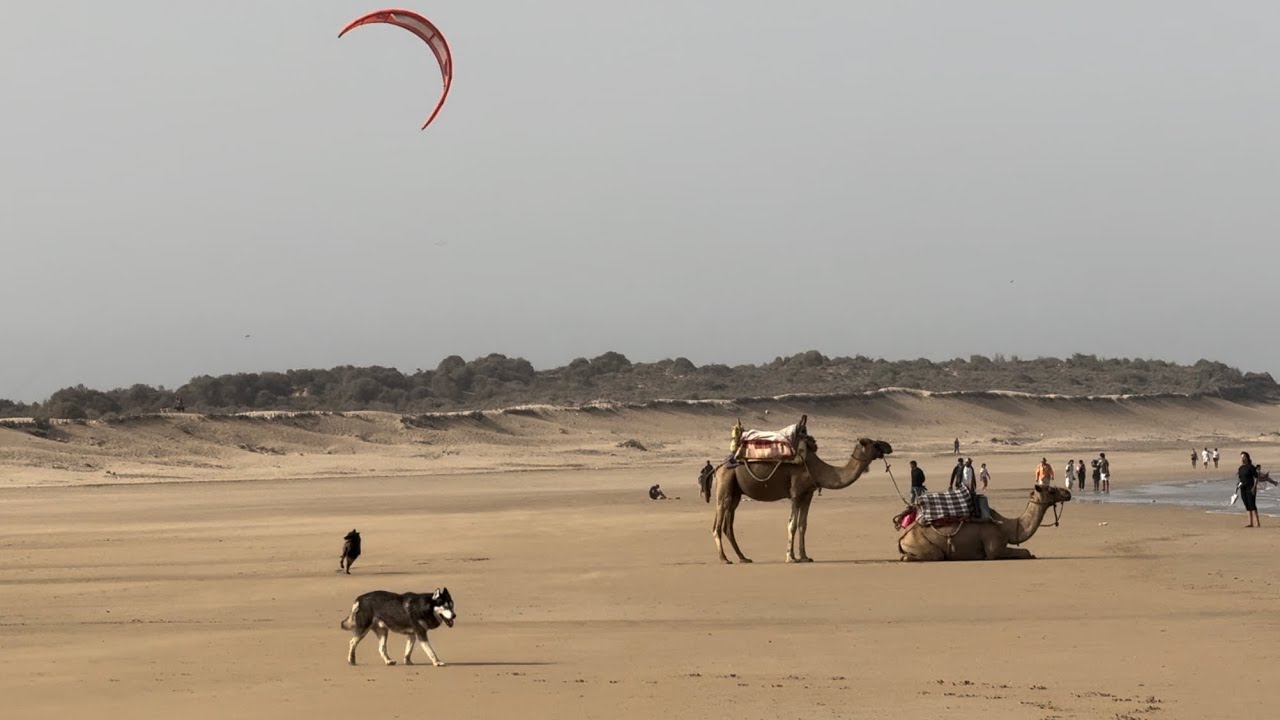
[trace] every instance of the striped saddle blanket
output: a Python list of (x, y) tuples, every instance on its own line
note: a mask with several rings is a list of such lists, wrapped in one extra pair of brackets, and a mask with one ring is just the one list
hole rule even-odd
[(965, 485), (955, 489), (924, 494), (917, 499), (915, 507), (919, 510), (915, 521), (924, 525), (942, 524), (973, 518), (974, 497)]

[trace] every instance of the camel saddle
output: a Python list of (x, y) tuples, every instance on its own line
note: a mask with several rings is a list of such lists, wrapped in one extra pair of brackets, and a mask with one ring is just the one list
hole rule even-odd
[(734, 427), (734, 446), (731, 456), (736, 461), (755, 461), (803, 463), (808, 450), (817, 448), (806, 431), (807, 414), (798, 422), (779, 430), (743, 429), (740, 423)]
[[(914, 522), (927, 526), (938, 526), (966, 522), (975, 522), (979, 521), (975, 514), (975, 499), (968, 487), (963, 486), (943, 491), (926, 493), (917, 498), (914, 506), (909, 509), (917, 511)], [(898, 524), (907, 513), (894, 519)]]

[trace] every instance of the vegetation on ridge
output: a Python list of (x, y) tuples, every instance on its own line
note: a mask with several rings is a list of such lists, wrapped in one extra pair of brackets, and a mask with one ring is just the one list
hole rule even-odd
[(0, 417), (95, 418), (157, 412), (180, 404), (192, 412), (230, 412), (252, 410), (379, 410), (403, 413), (486, 409), (536, 403), (574, 405), (597, 400), (641, 402), (659, 399), (727, 399), (799, 393), (855, 393), (896, 386), (933, 391), (1010, 391), (1078, 396), (1122, 394), (1172, 394), (1211, 395), (1236, 400), (1280, 400), (1280, 388), (1268, 373), (1245, 373), (1218, 362), (1202, 360), (1191, 366), (1145, 359), (1101, 359), (1091, 355), (1027, 360), (981, 356), (937, 362), (923, 359), (893, 362), (860, 356), (828, 358), (815, 350), (756, 365), (696, 365), (684, 357), (636, 364), (617, 352), (576, 359), (564, 367), (538, 371), (527, 360), (494, 354), (468, 361), (456, 355), (443, 359), (435, 369), (405, 374), (394, 368), (352, 366), (196, 377), (176, 390), (144, 385), (101, 391), (79, 385), (54, 392), (45, 403), (24, 404), (0, 399)]

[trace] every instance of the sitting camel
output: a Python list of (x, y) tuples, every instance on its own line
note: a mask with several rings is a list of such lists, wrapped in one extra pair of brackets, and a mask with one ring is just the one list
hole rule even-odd
[(722, 536), (726, 538), (742, 563), (752, 563), (739, 549), (734, 533), (735, 512), (743, 496), (759, 501), (769, 502), (790, 498), (791, 504), (786, 562), (812, 562), (806, 553), (804, 541), (809, 508), (815, 491), (821, 488), (835, 490), (848, 487), (866, 471), (872, 462), (893, 453), (890, 443), (861, 438), (845, 467), (836, 467), (825, 463), (812, 451), (807, 453), (803, 464), (769, 461), (741, 462), (733, 468), (723, 464), (715, 469), (713, 492), (707, 494), (709, 503), (711, 494), (715, 495), (716, 509), (713, 533), (721, 562), (731, 564), (723, 551)]
[(1019, 518), (1007, 518), (992, 510), (991, 521), (964, 521), (954, 525), (928, 526), (914, 523), (901, 533), (898, 544), (902, 561), (1030, 559), (1035, 557), (1025, 548), (1008, 546), (1023, 544), (1037, 532), (1048, 509), (1056, 506), (1071, 500), (1071, 493), (1068, 489), (1037, 484), (1031, 491), (1028, 506)]

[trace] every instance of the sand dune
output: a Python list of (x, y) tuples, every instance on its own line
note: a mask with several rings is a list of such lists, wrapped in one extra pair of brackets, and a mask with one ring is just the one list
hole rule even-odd
[[(641, 404), (598, 403), (574, 408), (528, 406), (483, 412), (445, 413), (407, 417), (386, 413), (252, 413), (218, 416), (167, 414), (116, 422), (61, 423), (50, 428), (47, 437), (35, 437), (30, 427), (0, 427), (0, 486), (101, 484), (105, 483), (267, 479), (361, 475), (422, 475), (536, 469), (591, 469), (692, 464), (721, 456), (727, 447), (729, 429), (739, 416), (751, 427), (780, 428), (808, 413), (811, 430), (830, 452), (842, 453), (859, 436), (883, 437), (908, 453), (950, 452), (952, 438), (960, 438), (967, 453), (997, 454), (1012, 451), (1159, 449), (1211, 445), (1242, 445), (1280, 440), (1280, 406), (1243, 404), (1216, 399), (1179, 397), (1111, 398), (1039, 397), (1008, 393), (926, 393), (893, 390), (870, 394), (707, 401), (663, 401)], [(637, 440), (646, 451), (618, 446), (628, 440)]]
[[(746, 503), (739, 513), (738, 536), (755, 565), (719, 566), (710, 534), (711, 511), (693, 488), (698, 465), (723, 454), (736, 416), (751, 427), (780, 428), (805, 413), (826, 457), (842, 456), (858, 435), (890, 440), (899, 483), (909, 458), (921, 461), (936, 488), (947, 477), (953, 437), (994, 471), (994, 507), (1017, 513), (1038, 458), (1112, 456), (1118, 484), (1230, 476), (1234, 452), (1248, 446), (1263, 463), (1279, 454), (1280, 407), (1191, 398), (1076, 399), (890, 392), (872, 395), (507, 410), (404, 418), (392, 414), (204, 416), (168, 415), (117, 423), (59, 424), (39, 438), (28, 428), (0, 428), (0, 633), (0, 683), (5, 719), (79, 715), (281, 718), (412, 716), (559, 718), (880, 718), (914, 713), (939, 718), (1245, 718), (1267, 713), (1270, 673), (1280, 655), (1274, 556), (1280, 523), (1246, 532), (1242, 515), (1100, 504), (1087, 495), (1067, 505), (1060, 527), (1044, 529), (1027, 543), (1035, 561), (920, 565), (898, 563), (891, 518), (902, 504), (882, 467), (846, 490), (825, 493), (814, 503), (808, 540), (813, 565), (784, 565), (786, 503)], [(372, 639), (360, 647), (358, 667), (345, 665), (347, 634), (338, 627), (355, 595), (371, 589), (427, 590), (445, 584), (458, 602), (459, 624), (432, 636), (448, 668), (382, 666)], [(335, 574), (341, 536), (353, 526), (365, 535), (365, 552), (351, 576)], [(1228, 462), (1217, 472), (1191, 471), (1186, 454), (1204, 445), (1221, 447)], [(643, 491), (656, 480), (680, 501), (649, 502)]]

